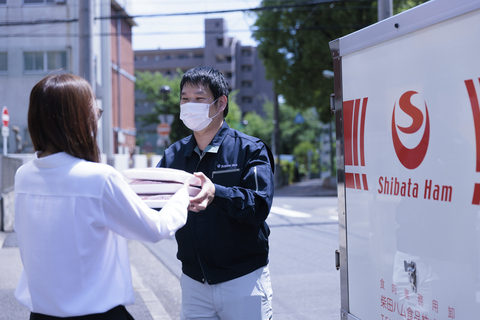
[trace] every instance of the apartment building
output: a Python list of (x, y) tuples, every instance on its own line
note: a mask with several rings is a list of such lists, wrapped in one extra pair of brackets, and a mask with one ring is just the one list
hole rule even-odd
[[(236, 38), (228, 36), (226, 21), (221, 19), (205, 19), (205, 46), (200, 48), (174, 49), (142, 50), (135, 51), (135, 71), (160, 72), (165, 75), (173, 75), (178, 68), (184, 72), (196, 66), (210, 66), (219, 70), (225, 75), (231, 90), (239, 90), (235, 100), (240, 107), (243, 114), (254, 111), (261, 115), (265, 114), (262, 107), (266, 100), (273, 101), (274, 95), (272, 82), (265, 79), (265, 69), (258, 55), (257, 48), (252, 46), (244, 46)], [(145, 100), (143, 93), (136, 92), (136, 117), (151, 112), (153, 104)], [(152, 125), (142, 128), (142, 123), (137, 123), (136, 126), (140, 133), (147, 139), (149, 147), (156, 144), (156, 126)]]
[[(115, 0), (0, 0), (0, 107), (7, 106), (10, 114), (10, 128), (17, 126), (25, 144), (22, 152), (33, 152), (31, 141), (28, 133), (27, 116), (30, 91), (36, 83), (46, 76), (53, 73), (73, 73), (86, 78), (92, 85), (96, 94), (99, 107), (106, 111), (99, 123), (99, 144), (102, 151), (109, 157), (120, 151), (133, 150), (135, 142), (134, 103), (134, 74), (133, 51), (131, 41), (131, 27), (136, 25), (132, 19), (111, 19), (106, 17), (122, 15), (127, 16), (124, 10)], [(12, 153), (16, 151), (15, 136), (10, 132), (8, 152)]]

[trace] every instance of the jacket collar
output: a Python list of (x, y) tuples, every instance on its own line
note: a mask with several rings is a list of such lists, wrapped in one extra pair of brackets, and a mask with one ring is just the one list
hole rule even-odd
[[(230, 128), (225, 120), (219, 130), (208, 146), (202, 151), (205, 153), (217, 153), (219, 149), (225, 138), (230, 130)], [(191, 156), (192, 152), (194, 151), (200, 154), (200, 152), (193, 134), (188, 138), (189, 140), (186, 145), (186, 150), (185, 148), (184, 156)]]

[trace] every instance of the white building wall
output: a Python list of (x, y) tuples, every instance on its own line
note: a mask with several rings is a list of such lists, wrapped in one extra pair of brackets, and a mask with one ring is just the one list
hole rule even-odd
[[(26, 72), (24, 62), (24, 52), (30, 52), (67, 51), (67, 72), (78, 73), (78, 22), (65, 23), (7, 26), (0, 26), (0, 52), (7, 52), (8, 68), (7, 73), (0, 73), (0, 107), (7, 106), (10, 114), (10, 127), (18, 126), (23, 139), (30, 140), (27, 134), (27, 115), (30, 91), (35, 84), (51, 72), (49, 71)], [(0, 6), (0, 21), (17, 22), (24, 21), (74, 19), (78, 19), (78, 0), (69, 0), (64, 4), (23, 5), (23, 0), (8, 0), (6, 6)], [(10, 132), (8, 152), (15, 152), (15, 138), (13, 132)], [(27, 152), (31, 147), (31, 142), (27, 147)]]

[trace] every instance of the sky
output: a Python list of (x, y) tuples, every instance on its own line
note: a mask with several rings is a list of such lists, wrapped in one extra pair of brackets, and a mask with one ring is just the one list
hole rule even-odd
[[(227, 34), (236, 38), (244, 45), (257, 46), (255, 40), (251, 38), (250, 27), (255, 23), (255, 15), (251, 13), (236, 12), (232, 13), (163, 17), (133, 18), (139, 26), (133, 28), (133, 50), (188, 48), (204, 47), (204, 18), (225, 18), (227, 27)], [(131, 15), (200, 12), (252, 8), (260, 6), (261, 0), (118, 0), (116, 1), (126, 8), (127, 13)]]

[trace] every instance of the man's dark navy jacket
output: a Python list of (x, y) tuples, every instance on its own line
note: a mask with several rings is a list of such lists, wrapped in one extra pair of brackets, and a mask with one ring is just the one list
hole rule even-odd
[(200, 282), (208, 281), (210, 285), (238, 278), (268, 264), (268, 236), (270, 232), (266, 220), (270, 210), (274, 193), (273, 174), (274, 163), (272, 155), (268, 147), (260, 140), (232, 129), (224, 122), (221, 128), (207, 148), (203, 152), (199, 150), (193, 135), (178, 141), (168, 148), (158, 166), (183, 170), (189, 172), (203, 172), (215, 185), (215, 196), (212, 202), (203, 212), (189, 212), (186, 225), (176, 232), (178, 247), (178, 259), (182, 261), (183, 272), (188, 276)]

